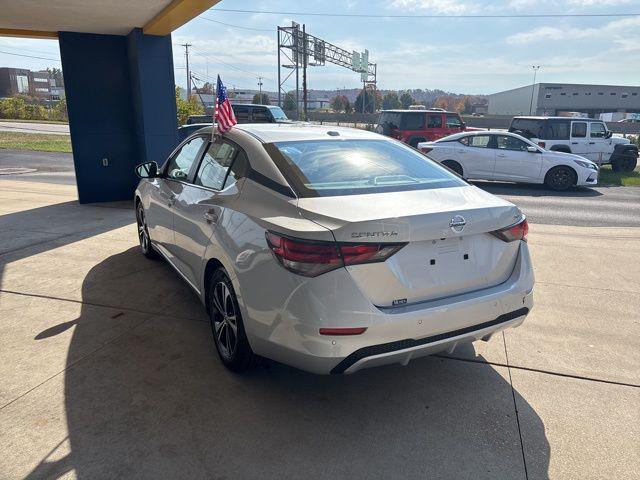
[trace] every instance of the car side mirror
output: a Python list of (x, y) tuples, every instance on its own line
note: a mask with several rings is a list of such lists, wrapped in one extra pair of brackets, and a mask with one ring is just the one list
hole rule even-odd
[(612, 137), (613, 132), (608, 130), (605, 135), (606, 140), (607, 139)]
[(465, 129), (466, 127), (466, 122), (461, 122), (461, 126), (460, 127), (461, 129)]
[(136, 166), (135, 171), (136, 175), (140, 178), (154, 178), (158, 177), (158, 166), (156, 162), (147, 162)]
[(538, 153), (539, 151), (536, 147), (532, 146), (527, 146), (527, 151), (531, 153)]

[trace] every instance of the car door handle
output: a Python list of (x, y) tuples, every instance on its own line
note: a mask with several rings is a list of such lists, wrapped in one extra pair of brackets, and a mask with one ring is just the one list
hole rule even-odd
[(215, 223), (217, 222), (219, 217), (218, 216), (215, 212), (211, 211), (208, 211), (203, 214), (203, 216), (207, 223)]
[(496, 155), (499, 157), (505, 157), (508, 155), (504, 154), (501, 153)]
[(594, 145), (596, 143), (594, 142), (589, 142), (590, 145)]
[(577, 145), (579, 143), (577, 142), (570, 142), (574, 145)]

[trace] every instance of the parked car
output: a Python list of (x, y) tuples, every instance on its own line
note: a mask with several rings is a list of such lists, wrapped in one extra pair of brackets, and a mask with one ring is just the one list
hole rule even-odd
[(638, 147), (630, 143), (628, 139), (612, 136), (604, 121), (587, 118), (553, 117), (514, 117), (509, 128), (509, 132), (517, 133), (529, 139), (544, 148), (549, 150), (576, 154), (585, 157), (599, 165), (611, 163), (613, 171), (622, 172), (629, 172), (634, 170), (637, 164), (638, 154)]
[(420, 142), (436, 140), (451, 134), (465, 131), (480, 130), (473, 128), (468, 128), (457, 112), (447, 112), (442, 109), (433, 108), (426, 110), (385, 110), (380, 113), (375, 132), (397, 139), (410, 145), (415, 148)]
[(236, 372), (250, 368), (263, 356), (315, 373), (351, 373), (363, 368), (390, 363), (406, 363), (411, 359), (487, 337), (495, 332), (520, 325), (532, 307), (534, 278), (526, 242), (528, 223), (516, 206), (469, 184), (411, 147), (371, 132), (328, 126), (249, 124), (236, 126), (213, 141), (211, 128), (195, 133), (178, 146), (161, 169), (152, 161), (136, 168), (141, 180), (134, 195), (141, 251), (146, 257), (161, 256), (187, 281), (207, 308), (212, 326), (214, 342), (222, 363)]
[(565, 190), (573, 186), (595, 186), (598, 180), (598, 165), (581, 156), (546, 150), (521, 136), (505, 132), (486, 132), (465, 133), (449, 136), (434, 142), (422, 142), (417, 147), (430, 157), (446, 166), (464, 178), (473, 179), (536, 183), (543, 183), (549, 188), (556, 190)]
[[(232, 108), (236, 117), (238, 123), (287, 123), (291, 121), (279, 106), (250, 104), (232, 104)], [(212, 115), (192, 115), (187, 120), (187, 124), (195, 124), (206, 123), (211, 124), (212, 119)]]

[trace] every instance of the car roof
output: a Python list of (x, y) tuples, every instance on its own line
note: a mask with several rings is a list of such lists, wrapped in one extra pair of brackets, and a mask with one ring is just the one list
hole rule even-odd
[(446, 113), (457, 114), (457, 112), (447, 111), (443, 110), (425, 109), (391, 109), (387, 110), (383, 110), (379, 113), (419, 113), (423, 112), (440, 113)]
[(543, 120), (561, 120), (576, 121), (574, 120), (583, 121), (585, 120), (590, 121), (602, 121), (602, 120), (585, 117), (574, 117), (552, 116), (515, 116), (513, 119)]
[(264, 143), (268, 143), (284, 141), (346, 139), (368, 139), (381, 140), (386, 138), (378, 134), (364, 130), (354, 128), (330, 126), (316, 125), (298, 122), (300, 123), (254, 123), (240, 124), (233, 127), (235, 130), (246, 132)]
[(467, 131), (454, 134), (444, 137), (435, 141), (438, 142), (454, 141), (464, 137), (483, 135), (500, 135), (507, 136), (516, 137), (520, 139), (525, 138), (520, 135), (511, 132), (505, 131), (499, 131), (495, 130), (493, 131), (485, 130), (480, 131)]

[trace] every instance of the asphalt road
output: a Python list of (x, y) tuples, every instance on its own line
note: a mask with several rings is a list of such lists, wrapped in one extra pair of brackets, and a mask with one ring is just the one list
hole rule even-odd
[[(475, 182), (477, 186), (508, 200), (519, 206), (531, 223), (574, 226), (615, 227), (640, 226), (640, 187), (612, 187), (603, 186), (592, 188), (580, 188), (565, 192), (553, 192), (539, 185), (531, 185), (491, 182)], [(64, 184), (75, 184), (72, 154), (0, 150), (0, 180), (4, 178), (9, 179)], [(5, 175), (6, 169), (15, 167), (36, 170), (35, 172)]]
[(69, 125), (65, 124), (60, 124), (38, 123), (13, 121), (9, 122), (5, 121), (0, 121), (0, 131), (27, 133), (49, 134), (60, 135), (69, 135)]

